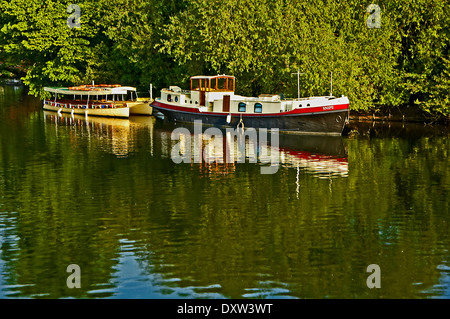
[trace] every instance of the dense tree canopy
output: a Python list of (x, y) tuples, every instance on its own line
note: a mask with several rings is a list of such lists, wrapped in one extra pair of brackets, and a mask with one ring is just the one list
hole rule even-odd
[[(90, 81), (136, 85), (143, 89), (151, 83), (158, 89), (172, 85), (184, 85), (191, 75), (225, 73), (237, 76), (237, 91), (241, 94), (282, 93), (287, 97), (297, 97), (297, 81), (293, 73), (300, 69), (301, 96), (329, 94), (331, 72), (333, 79), (333, 95), (349, 95), (352, 110), (371, 110), (383, 107), (399, 109), (407, 105), (416, 106), (432, 115), (450, 116), (450, 59), (449, 54), (450, 10), (445, 1), (431, 0), (404, 1), (398, 0), (378, 1), (376, 10), (361, 1), (295, 0), (197, 0), (171, 1), (153, 0), (142, 2), (135, 0), (101, 0), (94, 2), (84, 0), (76, 2), (81, 11), (80, 28), (68, 26), (67, 21), (72, 13), (68, 8), (70, 1), (0, 0), (0, 74), (21, 76), (33, 95), (42, 95), (43, 85), (61, 85), (86, 83)], [(381, 23), (374, 27), (373, 21)]]

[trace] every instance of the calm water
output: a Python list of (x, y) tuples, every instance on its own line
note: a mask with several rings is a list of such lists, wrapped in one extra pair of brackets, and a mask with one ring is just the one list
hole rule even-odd
[[(261, 174), (262, 163), (228, 163), (174, 164), (170, 155), (176, 141), (171, 140), (171, 132), (176, 127), (158, 119), (142, 117), (120, 120), (71, 118), (41, 111), (41, 101), (26, 96), (21, 88), (0, 87), (0, 298), (340, 298), (450, 298), (450, 211), (450, 144), (447, 128), (429, 128), (422, 125), (384, 126), (368, 124), (359, 129), (360, 135), (332, 138), (280, 135), (280, 166), (276, 175)], [(369, 289), (366, 284), (369, 264), (379, 264), (381, 271), (381, 289)], [(66, 284), (69, 264), (78, 264), (81, 270), (81, 288), (69, 289)]]

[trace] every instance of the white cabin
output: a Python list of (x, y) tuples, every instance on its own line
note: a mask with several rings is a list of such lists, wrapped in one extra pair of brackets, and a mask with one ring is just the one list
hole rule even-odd
[(214, 76), (194, 76), (190, 78), (190, 90), (183, 90), (177, 86), (171, 86), (167, 89), (161, 89), (161, 95), (160, 102), (176, 106), (199, 108), (200, 111), (222, 113), (263, 114), (286, 112), (299, 108), (309, 108), (344, 104), (348, 103), (348, 98), (344, 97), (338, 98), (331, 96), (312, 97), (287, 100), (281, 100), (279, 95), (262, 94), (257, 97), (247, 97), (234, 94), (235, 88), (235, 77), (227, 75), (218, 75)]

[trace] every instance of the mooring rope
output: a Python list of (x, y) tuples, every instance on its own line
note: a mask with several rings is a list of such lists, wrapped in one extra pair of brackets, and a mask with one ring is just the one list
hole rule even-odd
[(241, 127), (242, 130), (244, 130), (244, 123), (242, 119), (242, 113), (240, 116), (240, 120), (238, 124), (237, 125), (237, 129), (239, 129)]

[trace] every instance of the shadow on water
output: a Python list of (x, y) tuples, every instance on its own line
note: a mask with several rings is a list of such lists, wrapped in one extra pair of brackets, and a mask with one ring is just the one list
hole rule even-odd
[(447, 136), (450, 132), (450, 127), (445, 125), (432, 125), (424, 123), (420, 123), (414, 122), (408, 123), (397, 121), (351, 121), (346, 127), (343, 134), (348, 137), (354, 137), (358, 136), (367, 137), (392, 138), (417, 138), (437, 136)]

